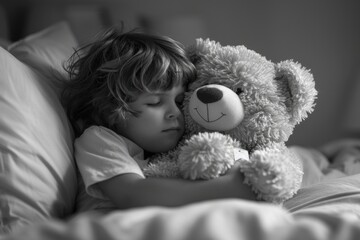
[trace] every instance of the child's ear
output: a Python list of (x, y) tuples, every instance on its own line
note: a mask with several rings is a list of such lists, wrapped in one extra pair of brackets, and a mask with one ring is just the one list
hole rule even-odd
[(292, 60), (288, 60), (279, 63), (275, 65), (276, 71), (276, 75), (274, 80), (276, 81), (280, 93), (284, 98), (284, 103), (290, 116), (290, 120), (292, 124), (296, 124), (300, 122), (307, 117), (308, 113), (312, 112), (315, 105), (315, 101), (317, 93), (313, 76), (310, 71), (301, 66), (299, 63), (293, 62)]

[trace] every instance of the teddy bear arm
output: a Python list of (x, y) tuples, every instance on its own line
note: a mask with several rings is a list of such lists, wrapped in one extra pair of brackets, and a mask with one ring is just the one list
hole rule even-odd
[(269, 149), (257, 150), (252, 153), (249, 161), (241, 161), (241, 170), (245, 176), (245, 183), (251, 185), (254, 192), (257, 194), (258, 198), (269, 202), (280, 203), (292, 197), (297, 192), (301, 185), (303, 173), (301, 161), (286, 148), (281, 150), (275, 149)]
[(201, 133), (195, 134), (180, 148), (178, 159), (178, 165), (182, 178), (194, 180), (199, 179), (206, 180), (216, 178), (226, 173), (231, 168), (235, 161), (234, 156), (234, 148), (238, 147), (239, 143), (227, 135), (222, 134), (218, 132), (205, 132)]

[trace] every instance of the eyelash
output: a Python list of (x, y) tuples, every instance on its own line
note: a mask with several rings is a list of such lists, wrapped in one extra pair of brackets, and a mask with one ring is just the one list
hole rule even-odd
[(152, 106), (158, 106), (160, 103), (160, 101), (159, 101), (155, 103), (148, 103), (145, 105)]

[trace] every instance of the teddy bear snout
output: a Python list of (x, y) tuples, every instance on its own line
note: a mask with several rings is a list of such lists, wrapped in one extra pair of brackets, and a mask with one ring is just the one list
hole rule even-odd
[(217, 88), (211, 87), (206, 87), (199, 89), (196, 93), (199, 100), (205, 104), (213, 103), (218, 101), (222, 99), (223, 95), (223, 92)]
[(239, 125), (244, 117), (244, 109), (239, 97), (234, 91), (227, 87), (221, 85), (215, 84), (209, 84), (201, 87), (194, 91), (190, 99), (189, 105), (189, 109), (190, 117), (198, 124), (204, 128), (208, 130), (217, 131), (227, 131), (232, 129)]

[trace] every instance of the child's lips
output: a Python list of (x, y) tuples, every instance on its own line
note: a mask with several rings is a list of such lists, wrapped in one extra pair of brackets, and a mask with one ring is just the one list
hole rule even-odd
[(177, 131), (181, 131), (181, 128), (179, 127), (173, 127), (163, 130), (163, 132), (168, 132)]

